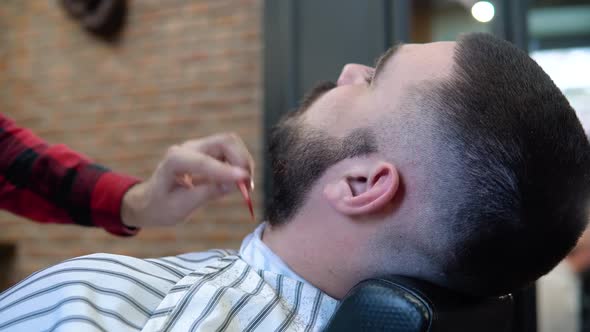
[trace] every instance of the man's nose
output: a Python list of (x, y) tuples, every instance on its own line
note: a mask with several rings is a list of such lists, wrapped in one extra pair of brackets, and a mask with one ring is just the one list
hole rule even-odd
[(374, 68), (363, 65), (357, 64), (348, 64), (344, 66), (339, 78), (338, 77), (337, 85), (339, 86), (355, 84), (361, 84), (365, 82), (367, 77), (373, 76)]

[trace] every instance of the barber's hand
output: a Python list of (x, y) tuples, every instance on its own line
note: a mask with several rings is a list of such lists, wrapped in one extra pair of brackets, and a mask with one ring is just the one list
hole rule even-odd
[[(242, 140), (234, 134), (221, 134), (189, 141), (170, 148), (150, 179), (131, 188), (124, 196), (121, 215), (125, 225), (136, 227), (174, 225), (183, 222), (199, 207), (211, 200), (238, 189), (236, 185), (237, 181), (245, 181), (249, 185), (254, 165), (253, 160)], [(178, 178), (182, 179), (185, 174), (189, 174), (192, 179), (192, 187), (180, 184)]]

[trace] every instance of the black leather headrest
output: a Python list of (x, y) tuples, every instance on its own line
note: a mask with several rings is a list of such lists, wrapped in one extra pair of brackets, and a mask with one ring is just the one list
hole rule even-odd
[(511, 295), (499, 297), (480, 298), (465, 296), (444, 288), (425, 282), (403, 277), (394, 276), (385, 278), (372, 279), (361, 282), (348, 293), (329, 323), (326, 331), (334, 332), (357, 331), (433, 332), (444, 331), (461, 332), (465, 331), (490, 332), (510, 331), (511, 327), (513, 311), (513, 300)]

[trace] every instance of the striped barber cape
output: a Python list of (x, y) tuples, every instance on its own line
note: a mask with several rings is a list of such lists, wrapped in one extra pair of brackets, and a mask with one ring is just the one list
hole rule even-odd
[(108, 254), (97, 254), (75, 258), (34, 274), (0, 295), (0, 331), (225, 331), (322, 331), (334, 312), (338, 302), (308, 283), (275, 271), (262, 269), (249, 263), (236, 251), (212, 250), (205, 252), (153, 259), (144, 259)]

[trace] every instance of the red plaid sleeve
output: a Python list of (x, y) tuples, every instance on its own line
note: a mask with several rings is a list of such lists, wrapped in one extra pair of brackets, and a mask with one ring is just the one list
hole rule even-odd
[(117, 235), (126, 236), (135, 235), (139, 229), (127, 227), (122, 223), (120, 213), (123, 196), (130, 187), (137, 183), (137, 179), (112, 172), (62, 145), (50, 146), (27, 129), (17, 127), (14, 122), (0, 113), (0, 208), (42, 223), (70, 223), (86, 226), (97, 226)]

